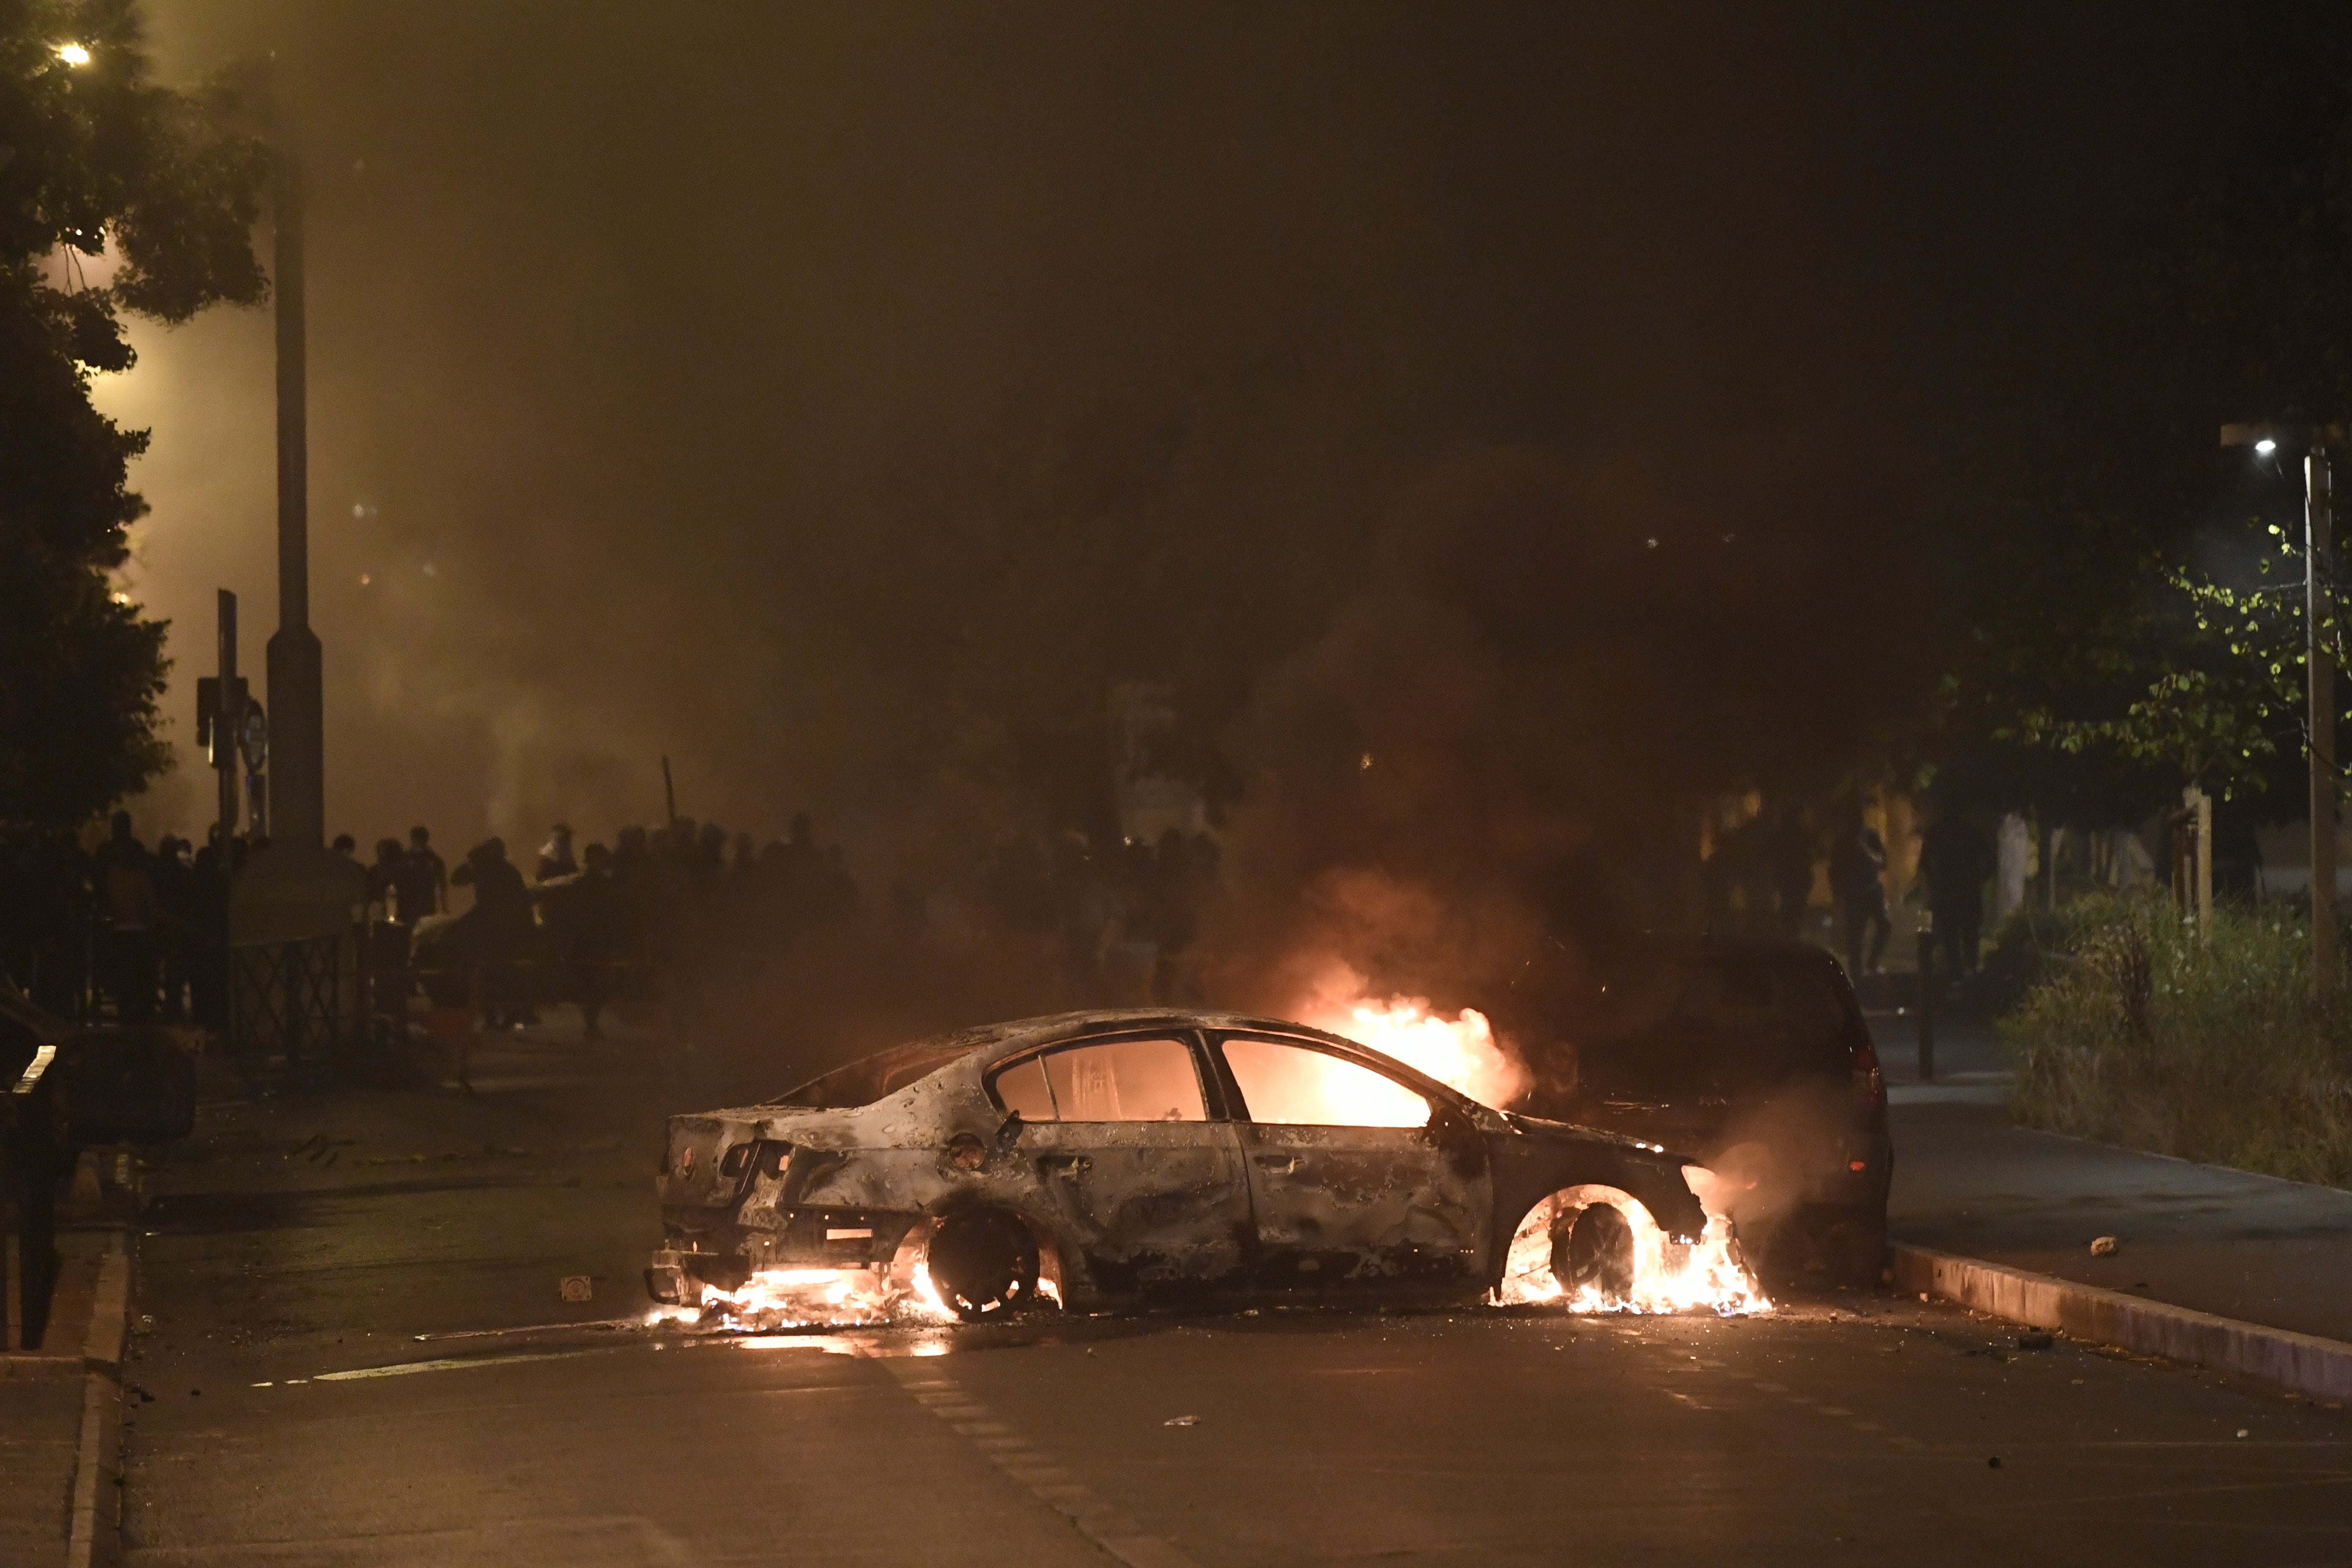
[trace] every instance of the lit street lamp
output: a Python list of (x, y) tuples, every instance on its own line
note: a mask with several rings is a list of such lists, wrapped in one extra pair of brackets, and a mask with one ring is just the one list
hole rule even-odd
[(2329, 447), (2347, 445), (2345, 426), (2234, 424), (2221, 427), (2223, 447), (2251, 447), (2258, 455), (2270, 456), (2284, 444), (2304, 449), (2306, 483), (2306, 599), (2313, 967), (2315, 990), (2323, 997), (2333, 995), (2337, 981), (2335, 913), (2337, 857), (2336, 812), (2339, 782), (2335, 754), (2334, 661), (2332, 652), (2332, 531)]

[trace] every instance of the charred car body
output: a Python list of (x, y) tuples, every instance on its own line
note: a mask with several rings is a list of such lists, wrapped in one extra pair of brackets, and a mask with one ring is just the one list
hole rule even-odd
[(772, 1103), (672, 1118), (659, 1184), (667, 1238), (646, 1277), (656, 1300), (696, 1307), (771, 1281), (886, 1280), (930, 1292), (936, 1305), (972, 1320), (1047, 1295), (1075, 1308), (1160, 1296), (1291, 1295), (1471, 1300), (1497, 1288), (1510, 1267), (1622, 1292), (1637, 1228), (1668, 1249), (1697, 1243), (1708, 1222), (1677, 1157), (1649, 1142), (1493, 1110), (1363, 1046), (1296, 1024), (1223, 1014), (1138, 1011), (1076, 1014), (1004, 1024), (902, 1047), (829, 1073)]

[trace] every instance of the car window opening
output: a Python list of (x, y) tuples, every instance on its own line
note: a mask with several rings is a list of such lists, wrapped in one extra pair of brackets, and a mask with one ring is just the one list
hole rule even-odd
[(1221, 1048), (1252, 1120), (1261, 1123), (1325, 1126), (1416, 1128), (1429, 1124), (1433, 1108), (1425, 1097), (1378, 1071), (1331, 1053), (1294, 1044), (1251, 1038), (1227, 1038)]
[(990, 1087), (1001, 1105), (1029, 1121), (1204, 1121), (1209, 1118), (1190, 1045), (1173, 1037), (1088, 1043), (1041, 1053), (1002, 1068), (992, 1078)]

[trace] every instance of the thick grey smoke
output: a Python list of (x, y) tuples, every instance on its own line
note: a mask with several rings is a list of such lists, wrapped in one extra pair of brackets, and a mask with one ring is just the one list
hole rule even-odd
[(1877, 706), (1877, 684), (1903, 675), (1892, 623), (1901, 602), (1841, 603), (1833, 586), (1860, 561), (1897, 583), (1876, 489), (1854, 465), (1790, 441), (1748, 468), (1735, 493), (1709, 499), (1610, 471), (1579, 473), (1549, 455), (1519, 449), (1468, 451), (1426, 473), (1394, 510), (1380, 539), (1372, 581), (1338, 611), (1327, 633), (1270, 675), (1235, 729), (1245, 788), (1228, 853), (1239, 885), (1217, 939), (1224, 984), (1272, 1005), (1297, 984), (1293, 967), (1338, 956), (1391, 990), (1488, 1007), (1538, 953), (1596, 928), (1684, 925), (1695, 918), (1700, 813), (1717, 793), (1759, 784), (1823, 788)]

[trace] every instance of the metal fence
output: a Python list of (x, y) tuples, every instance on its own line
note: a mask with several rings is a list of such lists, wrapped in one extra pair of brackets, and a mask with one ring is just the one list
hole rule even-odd
[(257, 1064), (275, 1056), (283, 1058), (289, 1074), (299, 1078), (307, 1064), (321, 1063), (344, 1037), (346, 942), (333, 935), (295, 941), (233, 945), (229, 951), (227, 1045), (238, 1060)]

